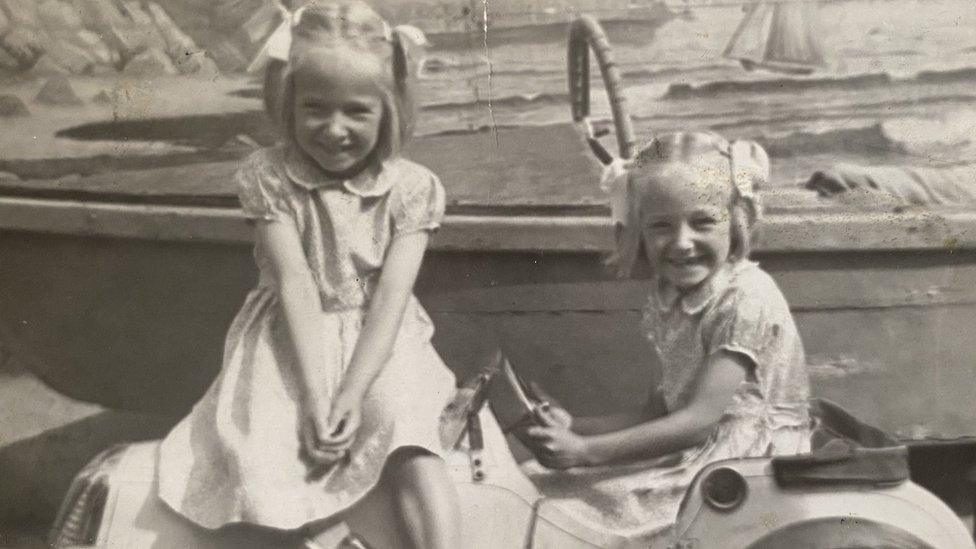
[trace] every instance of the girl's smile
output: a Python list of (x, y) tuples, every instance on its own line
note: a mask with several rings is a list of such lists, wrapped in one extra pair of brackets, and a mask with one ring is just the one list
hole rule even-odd
[(729, 212), (730, 190), (727, 182), (708, 183), (706, 178), (694, 176), (692, 168), (686, 166), (658, 179), (645, 201), (643, 233), (646, 253), (657, 275), (681, 290), (689, 290), (706, 281), (729, 259), (731, 235), (731, 226)]
[(359, 56), (354, 64), (352, 55), (338, 51), (314, 64), (308, 64), (297, 70), (294, 76), (295, 92), (294, 136), (300, 148), (327, 172), (336, 175), (350, 175), (362, 169), (379, 141), (384, 110), (384, 104), (378, 92), (379, 69)]

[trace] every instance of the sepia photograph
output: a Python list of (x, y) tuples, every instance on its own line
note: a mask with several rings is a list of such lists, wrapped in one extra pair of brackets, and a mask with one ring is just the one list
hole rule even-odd
[(976, 3), (972, 0), (0, 0), (0, 548), (147, 549), (976, 549)]

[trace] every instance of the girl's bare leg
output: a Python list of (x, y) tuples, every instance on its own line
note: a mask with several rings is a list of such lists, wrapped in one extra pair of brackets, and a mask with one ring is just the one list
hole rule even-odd
[(312, 525), (306, 527), (304, 546), (305, 549), (335, 549), (344, 547), (343, 543), (348, 538), (351, 532), (343, 520), (339, 517), (333, 519)]
[(457, 493), (443, 460), (437, 456), (418, 451), (406, 451), (399, 454), (391, 465), (389, 478), (396, 486), (395, 495), (398, 506), (413, 547), (420, 549), (452, 549), (461, 547), (461, 520)]

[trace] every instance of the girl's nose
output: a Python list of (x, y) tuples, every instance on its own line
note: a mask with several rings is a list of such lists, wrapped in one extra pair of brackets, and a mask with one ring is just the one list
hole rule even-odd
[(694, 248), (693, 234), (691, 229), (687, 223), (681, 223), (676, 229), (672, 245), (676, 250), (683, 251), (690, 251)]
[(327, 121), (325, 125), (324, 130), (327, 136), (333, 139), (341, 139), (345, 137), (348, 132), (346, 123), (341, 115), (332, 115)]

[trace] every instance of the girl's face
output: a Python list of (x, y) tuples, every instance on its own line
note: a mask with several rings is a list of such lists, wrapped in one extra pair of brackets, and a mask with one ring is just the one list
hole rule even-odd
[(650, 187), (642, 202), (643, 227), (642, 232), (646, 253), (656, 274), (683, 292), (704, 283), (729, 259), (731, 238), (730, 202), (731, 192), (728, 181), (719, 176), (711, 177), (714, 172), (684, 165), (671, 165), (650, 182)]
[(364, 168), (380, 137), (384, 106), (378, 91), (377, 80), (380, 74), (378, 64), (350, 52), (335, 50), (328, 54), (316, 56), (314, 62), (304, 62), (294, 74), (294, 137), (301, 149), (327, 172), (339, 175), (350, 175)]

